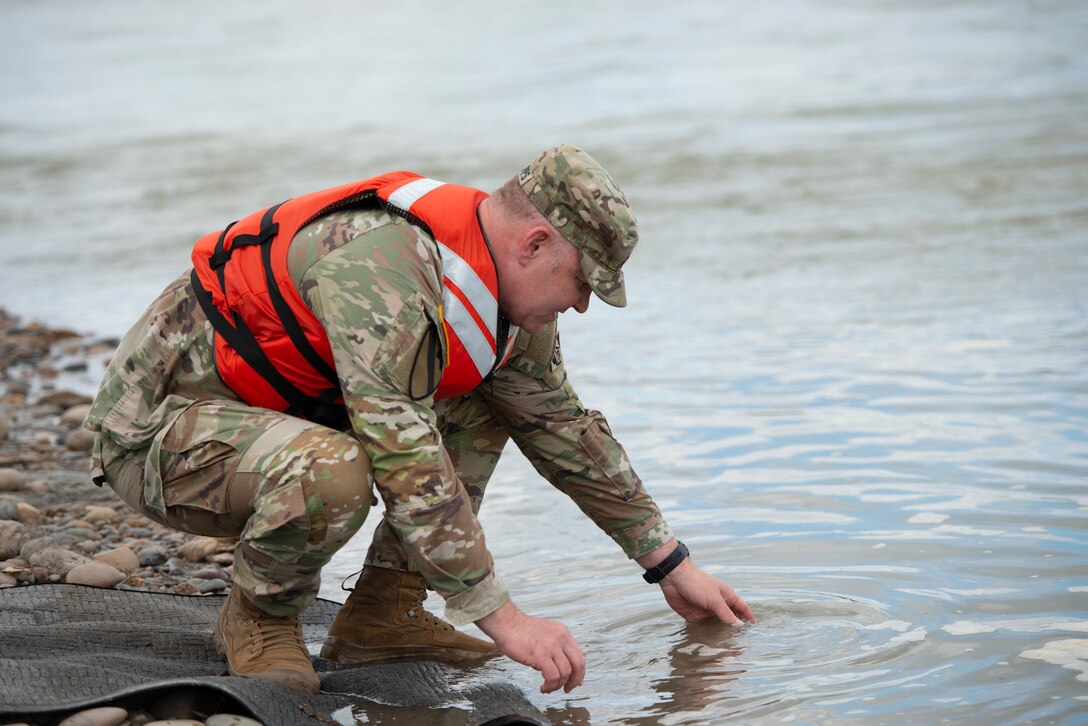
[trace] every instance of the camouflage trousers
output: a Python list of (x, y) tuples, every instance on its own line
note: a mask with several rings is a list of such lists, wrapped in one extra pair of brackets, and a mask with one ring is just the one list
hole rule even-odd
[[(100, 433), (98, 443), (105, 479), (123, 500), (142, 514), (166, 526), (193, 534), (240, 538), (235, 552), (234, 583), (257, 606), (273, 615), (294, 615), (311, 603), (320, 588), (320, 571), (361, 527), (373, 502), (371, 464), (355, 436), (269, 410), (250, 407), (233, 400), (200, 401), (181, 410), (162, 428), (148, 447), (128, 451)], [(445, 445), (477, 512), (486, 486), (508, 437), (479, 396), (472, 395), (440, 402), (436, 407)], [(384, 519), (376, 530), (365, 564), (402, 570), (413, 570), (407, 551)]]

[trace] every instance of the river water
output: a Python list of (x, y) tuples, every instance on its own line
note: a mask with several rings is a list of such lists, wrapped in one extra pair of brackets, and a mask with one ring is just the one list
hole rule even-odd
[[(0, 304), (22, 315), (104, 336), (119, 336), (166, 281), (185, 267), (195, 237), (249, 211), (293, 195), (398, 167), (492, 189), (547, 145), (576, 142), (598, 157), (624, 186), (639, 215), (644, 239), (628, 267), (629, 309), (593, 305), (587, 315), (561, 321), (572, 382), (589, 405), (603, 410), (672, 524), (703, 567), (736, 586), (761, 620), (747, 629), (683, 624), (609, 540), (510, 450), (490, 487), (481, 516), (501, 574), (524, 611), (566, 622), (588, 653), (587, 683), (570, 695), (539, 695), (534, 672), (498, 661), (464, 676), (513, 680), (557, 723), (1088, 723), (1088, 55), (1088, 5), (1074, 1), (921, 0), (518, 4), (474, 0), (458, 3), (154, 3), (0, 0)], [(337, 555), (322, 592), (340, 600), (339, 580), (358, 568), (366, 535)], [(366, 706), (338, 715), (345, 723), (390, 721)]]

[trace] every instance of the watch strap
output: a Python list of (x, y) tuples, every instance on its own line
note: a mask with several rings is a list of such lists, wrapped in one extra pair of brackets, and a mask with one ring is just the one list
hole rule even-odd
[(650, 584), (657, 584), (662, 580), (672, 571), (685, 559), (689, 556), (689, 549), (681, 542), (677, 540), (677, 546), (668, 556), (657, 565), (646, 570), (642, 575), (644, 580)]

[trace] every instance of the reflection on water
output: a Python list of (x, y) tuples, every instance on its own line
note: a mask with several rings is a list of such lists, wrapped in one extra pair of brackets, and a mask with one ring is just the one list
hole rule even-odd
[[(654, 495), (701, 565), (735, 585), (761, 620), (746, 628), (682, 623), (602, 535), (510, 449), (489, 489), (481, 516), (501, 574), (523, 610), (567, 622), (588, 655), (587, 683), (572, 694), (541, 696), (537, 676), (510, 661), (496, 660), (464, 676), (466, 685), (496, 678), (516, 684), (556, 723), (1077, 722), (1088, 718), (1088, 542), (1088, 59), (1088, 7), (1072, 2), (994, 3), (979, 1), (780, 3), (736, 9), (714, 2), (539, 5), (506, 12), (485, 0), (406, 7), (322, 1), (302, 16), (285, 3), (150, 5), (0, 0), (0, 100), (0, 303), (22, 314), (116, 336), (185, 264), (192, 239), (244, 213), (298, 193), (397, 167), (492, 189), (546, 145), (566, 140), (584, 145), (622, 181), (639, 214), (644, 241), (626, 269), (631, 305), (622, 311), (595, 304), (584, 318), (563, 319), (563, 342), (573, 381), (586, 403), (605, 412)], [(340, 600), (339, 580), (357, 570), (373, 522), (330, 566), (322, 594)], [(345, 723), (384, 723), (418, 714), (382, 711), (370, 699), (338, 717)]]

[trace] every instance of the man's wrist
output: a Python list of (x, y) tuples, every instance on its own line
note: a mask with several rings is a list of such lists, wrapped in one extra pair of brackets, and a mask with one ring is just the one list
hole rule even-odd
[(656, 584), (660, 582), (689, 557), (689, 552), (686, 546), (677, 539), (676, 546), (670, 554), (654, 566), (647, 569), (643, 574), (643, 579), (650, 584)]

